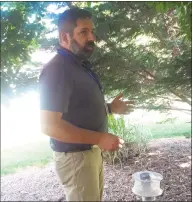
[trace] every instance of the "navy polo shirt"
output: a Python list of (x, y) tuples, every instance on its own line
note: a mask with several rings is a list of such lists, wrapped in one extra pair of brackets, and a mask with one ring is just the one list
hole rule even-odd
[[(62, 55), (58, 53), (49, 63), (45, 65), (41, 73), (39, 82), (40, 96), (40, 109), (43, 110), (53, 111), (62, 113), (62, 119), (78, 127), (94, 131), (103, 132), (108, 132), (108, 126), (107, 115), (105, 107), (105, 101), (104, 96), (98, 84), (89, 74), (82, 65), (72, 53), (64, 49), (63, 50), (68, 54)], [(61, 152), (65, 152), (74, 151), (85, 148), (90, 148), (91, 145), (83, 144), (65, 143), (57, 140), (53, 138), (50, 138), (51, 147), (54, 151)], [(73, 134), (76, 135), (81, 135), (79, 134)]]

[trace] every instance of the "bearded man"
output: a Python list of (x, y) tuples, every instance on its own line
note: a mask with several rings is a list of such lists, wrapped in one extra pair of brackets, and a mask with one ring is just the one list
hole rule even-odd
[(57, 175), (64, 187), (64, 191), (67, 201), (102, 201), (104, 180), (103, 167), (102, 150), (114, 151), (119, 149), (124, 141), (117, 136), (108, 132), (108, 113), (125, 114), (133, 110), (133, 106), (131, 101), (122, 101), (123, 94), (114, 99), (112, 103), (105, 103), (102, 85), (97, 75), (92, 70), (92, 66), (88, 60), (94, 51), (95, 39), (94, 26), (91, 13), (86, 10), (77, 8), (66, 10), (66, 11), (60, 15), (58, 22), (60, 48), (58, 49), (57, 53), (49, 63), (45, 65), (40, 76), (40, 102), (41, 128), (42, 132), (50, 137), (50, 144), (54, 154), (55, 167)]

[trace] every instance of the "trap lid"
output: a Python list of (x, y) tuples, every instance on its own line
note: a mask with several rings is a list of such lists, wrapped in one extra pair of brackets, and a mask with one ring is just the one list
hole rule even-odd
[(146, 171), (139, 171), (141, 172), (137, 172), (132, 175), (134, 180), (137, 180), (143, 182), (159, 181), (161, 181), (163, 178), (164, 177), (160, 174), (156, 172)]

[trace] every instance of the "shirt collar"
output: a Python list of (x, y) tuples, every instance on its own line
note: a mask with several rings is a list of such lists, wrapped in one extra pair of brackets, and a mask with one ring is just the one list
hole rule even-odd
[(90, 69), (91, 67), (91, 63), (87, 60), (80, 60), (74, 53), (67, 49), (62, 47), (61, 47), (57, 50), (62, 50), (66, 52), (67, 54), (68, 55), (73, 58), (82, 66)]

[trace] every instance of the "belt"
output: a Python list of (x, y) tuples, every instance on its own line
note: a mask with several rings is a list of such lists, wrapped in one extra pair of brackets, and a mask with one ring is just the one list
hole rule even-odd
[(98, 145), (94, 145), (90, 146), (86, 148), (83, 147), (83, 148), (76, 149), (64, 152), (66, 153), (70, 153), (77, 152), (86, 151), (90, 150), (94, 148), (99, 148)]

